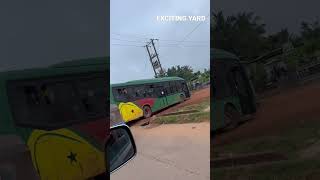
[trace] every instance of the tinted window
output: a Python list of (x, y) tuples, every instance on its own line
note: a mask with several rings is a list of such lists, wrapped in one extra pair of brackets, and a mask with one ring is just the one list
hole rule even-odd
[(76, 89), (79, 93), (81, 102), (84, 106), (86, 114), (90, 117), (98, 117), (102, 116), (105, 112), (107, 108), (106, 104), (107, 98), (106, 91), (107, 93), (107, 83), (100, 84), (105, 81), (101, 78), (102, 79), (89, 79), (85, 81), (81, 81), (76, 84)]
[(170, 87), (169, 82), (164, 82), (163, 84), (164, 86), (165, 94), (171, 94), (171, 90)]
[(134, 88), (136, 90), (134, 91), (137, 98), (143, 98), (147, 97), (147, 93), (145, 87), (143, 85), (137, 86)]
[(176, 81), (175, 84), (176, 82), (176, 87), (178, 92), (181, 92), (182, 90), (182, 88), (181, 81)]
[(157, 95), (156, 91), (155, 86), (154, 84), (148, 84), (150, 85), (146, 85), (146, 96), (149, 97), (156, 97), (156, 93)]
[(125, 102), (130, 101), (133, 97), (133, 93), (132, 91), (134, 90), (131, 90), (131, 93), (130, 93), (128, 88), (126, 87), (116, 87), (118, 88), (113, 88), (113, 94), (116, 100), (121, 102)]
[(81, 78), (81, 81), (76, 80), (77, 78), (65, 78), (60, 78), (41, 80), (13, 81), (8, 83), (8, 94), (13, 116), (15, 121), (19, 125), (24, 125), (38, 128), (51, 129), (61, 127), (79, 122), (88, 121), (92, 120), (94, 118), (101, 118), (106, 117), (107, 109), (107, 91), (106, 80), (102, 78), (91, 79)]
[(176, 93), (176, 89), (175, 82), (173, 81), (171, 82), (169, 82), (170, 88), (170, 92), (172, 93)]

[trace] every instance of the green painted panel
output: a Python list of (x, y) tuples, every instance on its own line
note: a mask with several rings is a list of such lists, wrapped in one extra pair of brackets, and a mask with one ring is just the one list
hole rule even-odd
[(179, 102), (181, 101), (180, 94), (182, 93), (178, 93), (174, 94), (171, 95), (167, 96), (166, 95), (167, 101), (169, 106)]
[(152, 107), (152, 112), (155, 112), (160, 110), (168, 106), (167, 105), (166, 98), (164, 97), (160, 97), (162, 98), (156, 98), (153, 106)]
[(240, 99), (236, 96), (231, 96), (233, 97), (228, 97), (221, 100), (218, 100), (213, 98), (211, 101), (211, 110), (212, 108), (211, 115), (211, 124), (210, 122), (211, 127), (211, 131), (214, 131), (221, 128), (225, 127), (224, 114), (224, 109), (225, 105), (229, 103), (235, 106), (236, 109), (240, 112), (241, 112), (241, 108), (239, 100)]

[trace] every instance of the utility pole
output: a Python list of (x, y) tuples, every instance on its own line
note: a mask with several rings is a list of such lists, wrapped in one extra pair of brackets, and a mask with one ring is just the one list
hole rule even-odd
[(145, 46), (147, 50), (150, 60), (150, 62), (153, 68), (155, 74), (155, 78), (162, 77), (163, 77), (165, 73), (163, 69), (162, 68), (159, 57), (157, 51), (155, 47), (155, 45), (154, 41), (159, 39), (150, 39), (150, 43), (149, 41), (146, 46)]

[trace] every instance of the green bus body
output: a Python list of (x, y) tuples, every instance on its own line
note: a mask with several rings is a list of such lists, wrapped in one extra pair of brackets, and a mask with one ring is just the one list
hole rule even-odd
[[(174, 104), (181, 102), (190, 97), (190, 93), (186, 83), (184, 79), (177, 77), (163, 77), (165, 78), (160, 78), (140, 80), (131, 81), (124, 83), (112, 84), (110, 88), (110, 103), (117, 105), (124, 120), (127, 122), (137, 119), (141, 117), (149, 117), (153, 113), (163, 109)], [(147, 116), (146, 113), (150, 113)], [(148, 110), (151, 112), (146, 112)]]
[[(21, 167), (16, 169), (10, 173), (19, 174), (27, 179), (33, 179), (37, 177), (40, 179), (85, 179), (105, 173), (104, 150), (106, 134), (109, 127), (107, 123), (107, 113), (108, 79), (109, 58), (101, 57), (103, 58), (94, 58), (65, 62), (53, 65), (48, 67), (31, 69), (0, 72), (0, 143), (0, 164), (8, 164), (13, 167)], [(36, 97), (34, 92), (38, 92), (42, 88), (46, 89), (42, 92), (49, 92), (51, 96), (43, 94), (34, 99), (43, 104), (35, 104), (29, 105), (28, 97)], [(91, 110), (88, 110), (83, 103), (82, 98), (86, 99)], [(11, 157), (19, 157), (20, 161), (13, 160), (4, 156)], [(66, 99), (75, 100), (71, 102), (63, 101), (63, 93)], [(59, 108), (57, 104), (62, 102), (67, 102)], [(34, 169), (34, 174), (29, 176), (31, 169)], [(48, 98), (50, 101), (44, 103), (44, 98)], [(98, 85), (93, 87), (86, 82)], [(92, 166), (93, 159), (96, 163), (96, 166)], [(85, 94), (90, 91), (90, 97)], [(69, 97), (71, 93), (75, 97)], [(95, 102), (99, 107), (93, 105)], [(0, 166), (0, 177), (2, 171)]]
[(219, 129), (223, 128), (229, 125), (226, 121), (226, 107), (230, 106), (242, 116), (254, 113), (256, 112), (256, 106), (255, 93), (252, 85), (244, 68), (240, 62), (238, 57), (233, 54), (223, 50), (215, 49), (211, 49), (210, 55), (211, 61), (211, 77), (212, 81), (211, 96), (212, 94), (211, 103), (212, 112), (211, 119), (211, 131), (215, 131)]

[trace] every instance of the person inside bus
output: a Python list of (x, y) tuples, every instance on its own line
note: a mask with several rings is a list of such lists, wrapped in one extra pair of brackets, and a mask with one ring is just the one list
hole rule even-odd
[(124, 97), (125, 101), (130, 101), (132, 98), (130, 94), (128, 92), (126, 88), (123, 88), (122, 91), (122, 96)]

